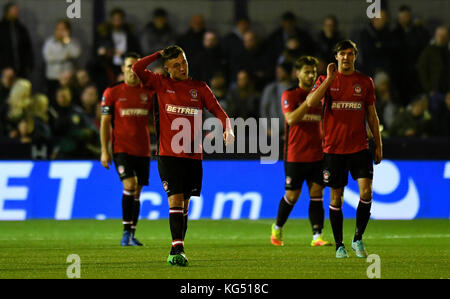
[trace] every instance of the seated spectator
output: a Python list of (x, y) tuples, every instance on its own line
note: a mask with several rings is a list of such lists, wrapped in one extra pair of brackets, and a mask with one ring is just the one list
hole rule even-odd
[(66, 20), (58, 20), (55, 26), (54, 35), (48, 38), (45, 42), (43, 48), (43, 53), (46, 65), (47, 92), (52, 98), (59, 85), (60, 76), (65, 72), (73, 72), (75, 67), (75, 61), (81, 56), (81, 48), (77, 40), (71, 37), (71, 24)]
[(227, 80), (225, 74), (222, 72), (216, 72), (211, 78), (210, 83), (210, 87), (214, 95), (224, 108), (226, 108), (226, 98), (228, 90), (227, 86)]
[(42, 94), (37, 94), (33, 96), (33, 101), (30, 114), (32, 118), (34, 124), (34, 128), (32, 136), (33, 144), (39, 145), (50, 145), (51, 139), (51, 130), (49, 124), (49, 101), (46, 95)]
[(81, 94), (81, 107), (86, 115), (89, 122), (89, 123), (94, 124), (94, 122), (96, 118), (97, 110), (96, 112), (98, 101), (99, 103), (98, 93), (97, 89), (94, 85), (90, 85), (85, 88)]
[(97, 157), (97, 153), (93, 153), (90, 148), (91, 143), (98, 142), (95, 130), (86, 123), (86, 119), (81, 108), (72, 104), (72, 95), (70, 89), (66, 87), (63, 87), (57, 90), (56, 107), (50, 107), (50, 123), (54, 139), (53, 141), (54, 145), (51, 157), (53, 159), (66, 159), (89, 158)]
[(141, 53), (141, 48), (138, 40), (131, 25), (126, 22), (126, 14), (124, 10), (120, 8), (113, 8), (110, 13), (108, 22), (99, 25), (97, 29), (94, 48), (97, 55), (105, 55), (107, 51), (111, 51), (114, 76), (117, 76), (121, 71), (121, 67), (123, 63), (122, 56), (128, 52), (134, 52)]
[(162, 8), (156, 8), (153, 12), (153, 18), (145, 27), (141, 36), (141, 40), (140, 40), (144, 55), (148, 55), (165, 48), (166, 47), (175, 43), (176, 38), (176, 34), (170, 25), (168, 19), (168, 14), (166, 10)]
[(9, 123), (14, 127), (16, 127), (20, 120), (21, 120), (27, 116), (27, 113), (31, 106), (32, 102), (32, 86), (31, 82), (25, 79), (18, 79), (12, 86), (8, 100), (9, 109), (8, 110), (8, 115)]
[(74, 80), (74, 86), (73, 90), (75, 97), (76, 98), (80, 98), (81, 94), (84, 89), (85, 88), (93, 83), (90, 76), (88, 71), (85, 69), (79, 69), (75, 71)]
[(1, 35), (0, 44), (0, 70), (8, 67), (13, 68), (15, 72), (18, 76), (28, 78), (34, 66), (34, 56), (30, 36), (28, 30), (19, 20), (20, 9), (17, 3), (9, 2), (4, 5), (3, 10), (4, 14), (2, 19), (0, 22), (0, 37)]
[(202, 14), (197, 14), (192, 16), (190, 20), (189, 29), (183, 34), (178, 38), (176, 43), (184, 50), (188, 61), (190, 61), (194, 57), (197, 52), (202, 50), (204, 45), (204, 35), (206, 31), (205, 26), (205, 20)]
[(433, 135), (433, 124), (432, 117), (428, 110), (428, 99), (426, 95), (421, 95), (415, 98), (407, 108), (401, 108), (399, 112), (396, 116), (390, 128), (389, 135), (392, 136), (406, 136), (425, 137)]
[(396, 116), (398, 110), (397, 101), (392, 90), (391, 86), (391, 82), (389, 77), (387, 73), (383, 72), (379, 72), (375, 75), (374, 79), (376, 102), (375, 104), (380, 124), (380, 128), (383, 137), (387, 137), (391, 126)]
[(297, 37), (294, 36), (287, 39), (285, 47), (283, 51), (278, 60), (278, 64), (285, 63), (293, 65), (297, 59), (305, 54), (302, 49), (300, 45), (300, 42)]
[(219, 45), (219, 39), (216, 33), (211, 31), (207, 31), (204, 35), (202, 48), (193, 54), (193, 58), (190, 62), (189, 66), (191, 76), (197, 80), (204, 81), (210, 84), (210, 80), (213, 75), (218, 72), (225, 71), (225, 59), (220, 46)]
[(260, 108), (260, 118), (268, 118), (268, 134), (271, 135), (270, 118), (279, 118), (279, 132), (281, 136), (284, 132), (284, 115), (282, 111), (281, 102), (281, 97), (283, 92), (291, 86), (293, 85), (293, 81), (291, 79), (292, 68), (292, 64), (288, 63), (282, 63), (277, 66), (276, 71), (276, 81), (270, 83), (264, 88), (261, 99)]
[(445, 136), (450, 139), (450, 91), (448, 92), (447, 92), (445, 96), (444, 101), (440, 102), (434, 110), (431, 110), (432, 116), (435, 126), (435, 132), (437, 136)]
[(435, 31), (434, 38), (429, 45), (425, 47), (420, 56), (418, 62), (418, 66), (419, 76), (423, 89), (427, 94), (432, 95), (435, 93), (439, 93), (444, 94), (450, 90), (450, 61), (449, 38), (448, 28), (445, 26), (438, 26)]
[(231, 118), (240, 118), (246, 119), (251, 117), (256, 118), (258, 117), (259, 95), (256, 89), (248, 71), (244, 70), (240, 70), (237, 75), (237, 81), (231, 85), (227, 96), (226, 105), (226, 111)]
[(411, 8), (403, 4), (399, 9), (397, 16), (397, 22), (393, 32), (393, 37), (396, 42), (395, 45), (396, 48), (393, 54), (393, 72), (392, 79), (394, 79), (393, 85), (395, 85), (398, 92), (401, 103), (404, 106), (408, 105), (408, 101), (422, 92), (416, 66), (416, 63), (420, 54), (429, 42), (430, 37), (428, 31), (422, 26), (420, 22), (416, 22), (413, 18)]
[(108, 87), (117, 82), (117, 67), (113, 63), (114, 51), (114, 47), (111, 43), (106, 41), (99, 47), (97, 51), (95, 56), (90, 59), (87, 65), (87, 69), (91, 78), (100, 91), (104, 91)]
[(333, 50), (335, 45), (340, 41), (344, 39), (341, 34), (339, 30), (338, 21), (335, 15), (328, 15), (323, 21), (321, 30), (317, 36), (317, 45), (318, 49), (317, 50), (319, 58), (324, 61), (326, 65), (332, 62), (335, 62), (334, 52)]

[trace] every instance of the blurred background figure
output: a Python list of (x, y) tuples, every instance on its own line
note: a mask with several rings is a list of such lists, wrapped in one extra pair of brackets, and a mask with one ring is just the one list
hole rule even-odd
[(380, 129), (383, 137), (388, 137), (390, 128), (396, 116), (398, 109), (397, 100), (391, 86), (391, 81), (388, 74), (385, 72), (377, 72), (375, 75), (374, 80), (376, 100), (375, 106), (376, 108), (380, 123)]
[(281, 137), (284, 133), (284, 115), (282, 111), (281, 102), (281, 97), (283, 92), (295, 83), (291, 80), (291, 75), (293, 67), (291, 63), (282, 63), (277, 65), (276, 72), (276, 80), (266, 85), (262, 93), (260, 107), (260, 118), (267, 118), (269, 127), (267, 128), (269, 136), (271, 135), (270, 118), (279, 118), (279, 133)]
[(7, 117), (9, 108), (8, 101), (9, 96), (11, 89), (17, 78), (14, 69), (9, 66), (1, 71), (0, 90), (0, 136), (4, 136), (7, 135)]
[(19, 18), (20, 10), (18, 5), (12, 2), (8, 2), (3, 7), (3, 16), (0, 22), (0, 70), (9, 67), (13, 68), (18, 76), (27, 78), (33, 69), (34, 65), (34, 60), (33, 49), (28, 30), (20, 21)]
[(53, 102), (55, 92), (60, 85), (59, 81), (62, 74), (68, 72), (73, 72), (75, 68), (77, 60), (81, 54), (81, 48), (77, 40), (71, 37), (71, 26), (68, 20), (58, 20), (55, 26), (54, 34), (45, 41), (43, 48), (43, 55), (45, 60), (46, 66), (47, 93)]
[(450, 57), (449, 32), (447, 26), (438, 26), (435, 31), (433, 40), (423, 50), (418, 60), (418, 68), (421, 85), (424, 91), (431, 96), (433, 96), (438, 93), (443, 94), (450, 90)]
[(437, 136), (442, 136), (450, 138), (450, 91), (446, 93), (443, 103), (442, 101), (432, 110), (430, 110), (434, 123), (435, 132)]
[(226, 111), (230, 118), (243, 118), (244, 120), (251, 117), (256, 118), (258, 117), (259, 98), (259, 94), (254, 86), (254, 84), (250, 74), (247, 70), (240, 70), (237, 74), (237, 78), (236, 82), (232, 84), (227, 96), (226, 105)]
[(141, 35), (141, 44), (144, 55), (148, 55), (153, 53), (175, 43), (176, 38), (176, 34), (170, 25), (168, 18), (168, 14), (166, 10), (162, 8), (156, 8), (153, 12), (153, 18), (145, 27)]
[(28, 113), (32, 104), (32, 86), (31, 82), (25, 79), (17, 79), (13, 85), (10, 92), (8, 100), (8, 122), (10, 137), (16, 137), (13, 135), (17, 134), (17, 130), (15, 129), (20, 121), (28, 116)]
[(389, 28), (389, 20), (387, 11), (385, 9), (381, 9), (380, 14), (381, 18), (375, 18), (371, 19), (365, 28), (359, 31), (354, 39), (359, 48), (358, 58), (356, 61), (357, 69), (369, 76), (373, 77), (376, 71), (386, 71), (391, 77), (392, 73), (392, 57), (395, 48), (393, 36)]
[(333, 49), (336, 44), (340, 41), (344, 39), (340, 32), (337, 18), (333, 15), (329, 15), (323, 20), (322, 27), (320, 31), (317, 36), (317, 52), (318, 58), (326, 63), (327, 66), (330, 63), (335, 61)]
[(210, 31), (206, 31), (203, 36), (202, 47), (193, 54), (193, 58), (194, 59), (190, 60), (189, 67), (190, 73), (192, 77), (198, 80), (204, 81), (209, 84), (214, 73), (226, 71), (225, 58), (219, 43), (219, 39), (218, 35), (214, 32)]
[(394, 84), (397, 88), (399, 96), (400, 103), (406, 106), (410, 100), (421, 92), (420, 84), (417, 69), (415, 63), (417, 61), (420, 54), (429, 41), (429, 34), (426, 29), (422, 26), (420, 22), (415, 22), (411, 10), (409, 6), (401, 5), (397, 15), (397, 21), (392, 34), (395, 41), (395, 47), (396, 47), (393, 60), (393, 72), (392, 77), (394, 80)]
[(178, 37), (176, 42), (185, 52), (187, 60), (190, 61), (194, 56), (197, 52), (202, 50), (204, 46), (204, 35), (206, 31), (205, 25), (205, 21), (204, 16), (200, 14), (196, 14), (191, 17), (189, 25), (189, 29), (183, 34)]
[(434, 135), (433, 126), (433, 122), (432, 117), (428, 109), (428, 97), (424, 94), (413, 99), (410, 105), (406, 108), (402, 108), (396, 116), (393, 122), (389, 131), (391, 136), (414, 137), (425, 137)]

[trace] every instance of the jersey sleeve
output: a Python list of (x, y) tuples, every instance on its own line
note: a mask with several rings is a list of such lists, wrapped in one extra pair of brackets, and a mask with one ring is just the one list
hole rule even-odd
[(148, 65), (157, 60), (160, 56), (160, 52), (156, 52), (152, 54), (141, 59), (133, 64), (132, 69), (136, 76), (140, 79), (142, 87), (145, 87), (155, 89), (159, 84), (162, 75), (157, 74), (147, 69)]
[[(314, 85), (311, 91), (312, 92), (313, 92), (318, 89), (319, 86), (325, 81), (326, 77), (327, 76), (322, 75), (320, 76), (319, 76)], [(321, 101), (321, 105), (325, 104), (324, 103), (325, 98), (322, 98)], [(328, 90), (327, 93), (328, 95)]]
[(202, 96), (204, 103), (205, 107), (214, 115), (220, 120), (222, 125), (223, 129), (227, 129), (231, 128), (231, 124), (230, 120), (228, 116), (219, 103), (211, 90), (206, 83), (202, 83), (204, 84), (202, 89)]
[(111, 88), (107, 88), (104, 92), (102, 97), (101, 106), (101, 114), (104, 115), (112, 115), (113, 113), (115, 101), (114, 97), (112, 96), (112, 92)]
[(288, 91), (284, 91), (282, 94), (281, 99), (281, 103), (283, 115), (285, 113), (294, 111), (297, 107), (296, 106), (296, 101), (293, 99), (292, 94), (292, 93)]

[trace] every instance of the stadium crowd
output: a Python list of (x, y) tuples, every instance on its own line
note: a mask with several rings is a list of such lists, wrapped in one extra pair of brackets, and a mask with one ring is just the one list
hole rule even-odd
[[(332, 15), (325, 18), (317, 35), (299, 26), (295, 13), (287, 12), (280, 17), (280, 26), (267, 36), (259, 36), (253, 28), (250, 18), (241, 17), (236, 20), (232, 31), (223, 36), (208, 28), (204, 16), (197, 14), (192, 16), (186, 32), (176, 32), (169, 22), (169, 12), (162, 8), (154, 9), (151, 21), (139, 32), (128, 22), (126, 12), (120, 8), (113, 9), (109, 14), (108, 20), (97, 28), (92, 53), (82, 48), (76, 36), (72, 36), (71, 23), (67, 20), (59, 20), (55, 25), (53, 34), (46, 39), (41, 52), (46, 64), (46, 90), (34, 90), (29, 78), (34, 65), (33, 46), (27, 29), (19, 20), (19, 8), (17, 4), (10, 3), (5, 5), (0, 23), (0, 138), (3, 144), (13, 143), (45, 145), (49, 148), (48, 159), (85, 158), (97, 159), (100, 153), (99, 132), (100, 106), (101, 96), (105, 88), (121, 80), (122, 55), (128, 51), (147, 55), (175, 43), (185, 50), (189, 65), (190, 76), (208, 83), (215, 95), (231, 118), (274, 117), (280, 119), (280, 130), (284, 131), (284, 120), (280, 99), (282, 92), (296, 84), (293, 63), (301, 55), (312, 55), (320, 59), (319, 74), (326, 74), (326, 65), (334, 60), (333, 47), (340, 39), (351, 38), (359, 46), (357, 69), (373, 78), (377, 97), (376, 106), (384, 138), (399, 136), (435, 136), (450, 137), (450, 48), (448, 27), (439, 24), (432, 33), (415, 17), (410, 7), (403, 5), (395, 14), (391, 23), (386, 10), (382, 10), (380, 18), (374, 18), (347, 37), (340, 32), (338, 19)], [(78, 63), (82, 54), (91, 57), (85, 66)], [(151, 66), (155, 72), (164, 72), (160, 64)]]

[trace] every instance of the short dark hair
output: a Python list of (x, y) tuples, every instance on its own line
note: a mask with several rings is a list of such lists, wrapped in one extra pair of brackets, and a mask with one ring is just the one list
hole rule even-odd
[(399, 12), (403, 12), (406, 11), (411, 12), (411, 8), (407, 5), (401, 5), (399, 8)]
[(343, 50), (350, 49), (352, 49), (356, 52), (354, 53), (358, 53), (358, 49), (357, 48), (356, 43), (351, 40), (342, 40), (336, 44), (333, 50), (333, 52), (335, 55), (339, 52)]
[(56, 23), (56, 25), (60, 24), (61, 23), (65, 25), (66, 29), (70, 32), (71, 32), (71, 24), (69, 20), (67, 19), (61, 18), (63, 19), (58, 19)]
[(180, 54), (185, 53), (183, 49), (179, 46), (178, 45), (174, 45), (172, 46), (166, 47), (163, 51), (162, 60), (163, 58), (163, 63), (165, 63), (169, 60), (172, 59), (177, 58)]
[(300, 70), (306, 65), (313, 66), (317, 67), (319, 63), (319, 60), (316, 58), (312, 56), (302, 56), (296, 60), (295, 64), (295, 68), (296, 70)]
[(153, 12), (153, 17), (167, 17), (168, 15), (167, 11), (164, 9), (160, 7), (156, 8)]
[(283, 13), (281, 19), (284, 21), (296, 21), (296, 17), (295, 14), (289, 11), (287, 11)]
[(124, 63), (127, 58), (132, 58), (137, 60), (141, 58), (141, 55), (135, 52), (125, 52), (127, 53), (123, 54), (122, 58)]
[(6, 3), (3, 7), (3, 18), (7, 18), (6, 17), (11, 7), (18, 5), (14, 2), (10, 2)]
[(113, 15), (119, 14), (124, 18), (126, 14), (124, 10), (123, 9), (119, 7), (117, 7), (113, 8), (110, 12), (110, 17), (115, 16)]

